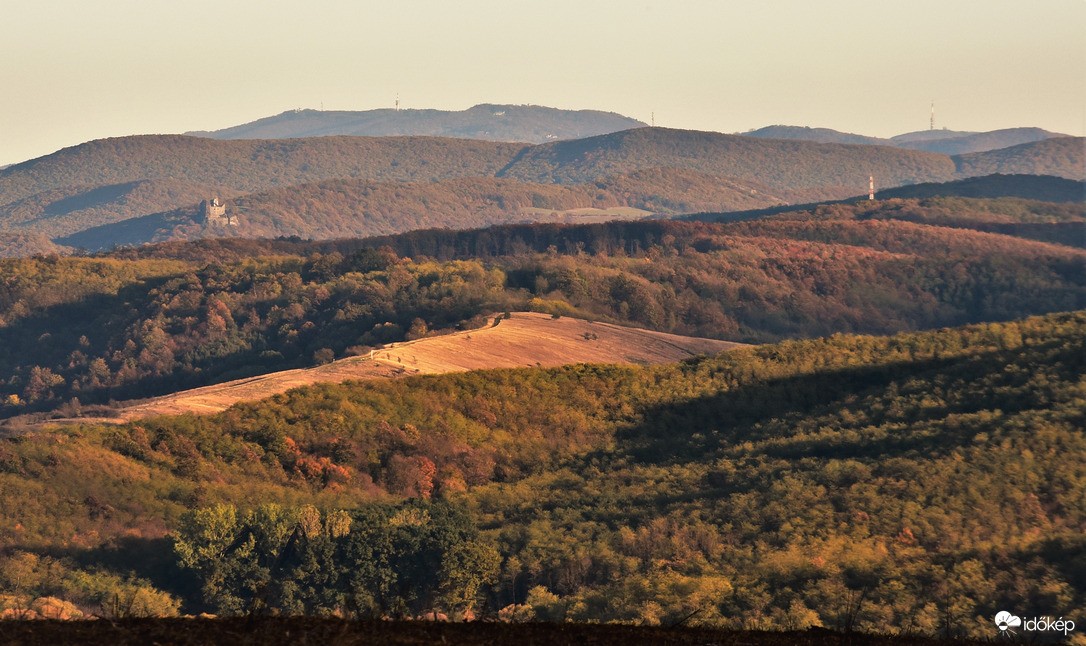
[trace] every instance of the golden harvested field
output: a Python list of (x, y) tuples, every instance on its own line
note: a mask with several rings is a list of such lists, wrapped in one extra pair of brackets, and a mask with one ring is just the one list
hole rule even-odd
[(485, 328), (393, 344), (364, 356), (349, 357), (316, 367), (283, 371), (170, 394), (124, 407), (113, 422), (166, 414), (219, 412), (240, 401), (261, 399), (298, 387), (321, 382), (339, 382), (350, 379), (389, 378), (417, 374), (432, 374), (490, 368), (545, 367), (576, 363), (614, 363), (635, 364), (666, 363), (701, 354), (713, 354), (742, 344), (703, 338), (687, 337), (565, 317), (556, 319), (546, 314), (520, 312)]

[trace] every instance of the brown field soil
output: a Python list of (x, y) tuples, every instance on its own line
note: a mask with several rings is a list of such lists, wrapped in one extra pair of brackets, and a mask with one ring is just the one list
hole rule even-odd
[(562, 623), (444, 623), (420, 621), (354, 621), (313, 618), (242, 617), (215, 619), (145, 619), (74, 621), (42, 620), (0, 622), (0, 643), (11, 646), (56, 646), (60, 644), (127, 646), (143, 645), (180, 646), (212, 645), (247, 646), (323, 645), (332, 646), (454, 644), (471, 646), (515, 644), (519, 646), (610, 645), (632, 646), (640, 644), (668, 645), (771, 646), (783, 644), (802, 646), (927, 646), (985, 643), (974, 641), (839, 633), (822, 629), (786, 632), (736, 631), (690, 628), (672, 628)]
[[(98, 422), (118, 422), (159, 415), (219, 412), (240, 401), (263, 399), (290, 389), (322, 382), (340, 382), (350, 379), (390, 378), (418, 374), (433, 374), (491, 368), (546, 367), (577, 363), (609, 363), (632, 364), (669, 363), (700, 354), (711, 354), (742, 345), (724, 341), (675, 335), (567, 317), (555, 318), (547, 314), (520, 312), (485, 328), (388, 345), (367, 355), (343, 358), (321, 366), (277, 372), (174, 393), (121, 408), (114, 418), (92, 418)], [(63, 422), (55, 419), (46, 423)]]

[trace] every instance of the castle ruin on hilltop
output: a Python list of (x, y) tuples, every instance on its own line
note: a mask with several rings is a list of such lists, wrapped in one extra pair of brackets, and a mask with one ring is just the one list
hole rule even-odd
[(210, 200), (204, 200), (201, 204), (201, 210), (205, 225), (212, 227), (229, 227), (238, 225), (237, 218), (227, 213), (225, 205), (217, 197)]

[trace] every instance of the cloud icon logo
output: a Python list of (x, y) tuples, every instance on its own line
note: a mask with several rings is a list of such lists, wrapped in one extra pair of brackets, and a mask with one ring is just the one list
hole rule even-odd
[(996, 614), (994, 621), (1001, 632), (1012, 632), (1011, 628), (1017, 627), (1021, 626), (1022, 622), (1021, 618), (1006, 611), (1001, 611)]

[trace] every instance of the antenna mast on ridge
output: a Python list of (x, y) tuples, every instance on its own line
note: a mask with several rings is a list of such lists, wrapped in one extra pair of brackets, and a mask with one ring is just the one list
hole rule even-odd
[(934, 116), (935, 112), (934, 105), (934, 99), (931, 104), (930, 130), (934, 131)]

